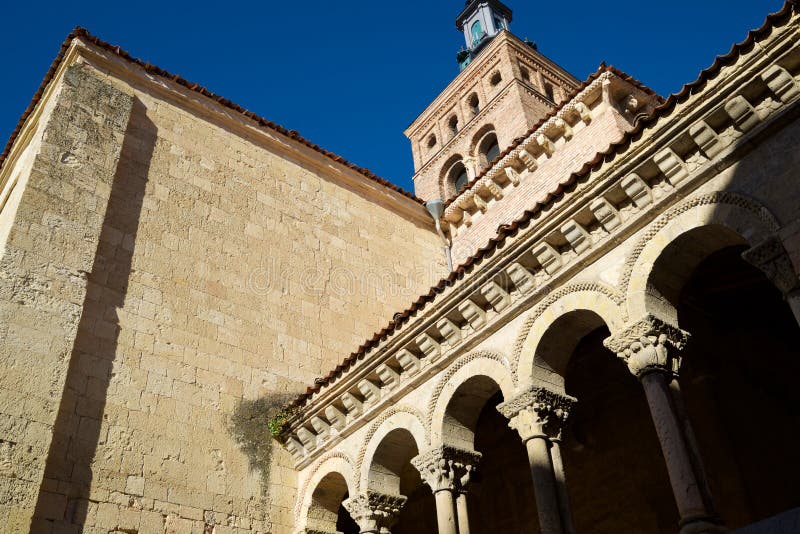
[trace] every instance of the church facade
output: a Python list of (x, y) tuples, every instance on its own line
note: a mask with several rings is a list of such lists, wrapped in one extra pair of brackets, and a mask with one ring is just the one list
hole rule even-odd
[(465, 39), (456, 78), (406, 130), (414, 160), (414, 195), (403, 191), (371, 173), (202, 87), (136, 58), (78, 28), (68, 38), (0, 159), (0, 521), (4, 532), (458, 534), (498, 532), (617, 533), (797, 532), (800, 527), (798, 348), (800, 337), (800, 6), (792, 0), (675, 95), (663, 98), (627, 74), (605, 64), (582, 82), (509, 31), (513, 12), (499, 0), (469, 0), (455, 22)]

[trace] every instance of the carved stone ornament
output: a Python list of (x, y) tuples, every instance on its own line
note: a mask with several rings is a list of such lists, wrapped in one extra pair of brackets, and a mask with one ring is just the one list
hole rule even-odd
[(779, 237), (773, 236), (761, 243), (744, 252), (742, 256), (744, 260), (753, 265), (765, 273), (768, 278), (783, 294), (787, 295), (798, 288), (799, 283), (792, 262)]
[(465, 492), (468, 485), (479, 463), (482, 456), (479, 452), (462, 449), (452, 446), (444, 445), (421, 454), (411, 460), (412, 465), (419, 471), (423, 481), (430, 486), (433, 493), (445, 490)]
[(679, 354), (684, 348), (690, 337), (688, 333), (678, 328), (652, 316), (648, 316), (630, 325), (622, 331), (604, 340), (604, 345), (627, 363), (631, 373), (640, 378), (649, 372), (666, 372), (677, 375), (681, 362)]
[(355, 522), (359, 525), (361, 532), (376, 533), (389, 533), (391, 528), (397, 521), (400, 513), (407, 500), (406, 496), (398, 495), (389, 495), (371, 491), (366, 491), (346, 500), (342, 504)]
[(549, 439), (559, 439), (570, 412), (577, 400), (570, 396), (554, 392), (546, 388), (537, 386), (498, 406), (497, 410), (509, 420), (509, 426), (518, 431), (524, 442), (536, 437), (541, 437)]

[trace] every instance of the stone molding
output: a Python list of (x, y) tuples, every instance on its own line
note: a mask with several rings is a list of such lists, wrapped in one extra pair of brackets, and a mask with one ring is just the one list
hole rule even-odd
[(388, 533), (390, 528), (395, 524), (403, 507), (407, 501), (407, 497), (400, 495), (391, 495), (370, 491), (366, 491), (346, 500), (341, 503), (361, 529), (361, 533)]
[(509, 426), (517, 431), (525, 442), (536, 437), (544, 437), (548, 439), (560, 439), (562, 433), (569, 415), (577, 400), (569, 395), (557, 393), (547, 388), (539, 386), (534, 386), (521, 394), (499, 405), (496, 409), (509, 420)]
[(772, 283), (786, 296), (792, 293), (800, 288), (800, 283), (791, 260), (779, 237), (774, 235), (741, 254), (743, 259), (763, 272)]
[(632, 374), (640, 378), (651, 372), (665, 372), (676, 376), (679, 371), (681, 362), (680, 353), (685, 347), (691, 337), (688, 333), (653, 316), (647, 316), (604, 340), (604, 345), (627, 363)]
[(411, 463), (419, 472), (423, 481), (430, 487), (433, 493), (445, 490), (464, 493), (482, 457), (481, 453), (448, 445), (444, 445), (428, 451), (412, 459)]

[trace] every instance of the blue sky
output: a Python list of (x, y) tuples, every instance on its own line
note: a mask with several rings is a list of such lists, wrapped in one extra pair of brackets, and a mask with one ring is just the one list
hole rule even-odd
[[(258, 2), (152, 1), (121, 2), (92, 0), (75, 2), (9, 2), (4, 8), (4, 27), (0, 35), (0, 59), (4, 67), (4, 82), (0, 87), (0, 143), (4, 144), (37, 88), (65, 36), (78, 24), (105, 40), (121, 46), (135, 56), (190, 79), (292, 130), (405, 188), (411, 190), (412, 160), (403, 130), (458, 73), (455, 54), (463, 41), (453, 22), (464, 4), (463, 0), (351, 1)], [(783, 0), (675, 0), (668, 2), (617, 0), (612, 2), (507, 0), (515, 15), (511, 30), (538, 43), (540, 51), (583, 80), (602, 60), (627, 72), (665, 96), (676, 91), (753, 28), (760, 26), (767, 14), (781, 9)]]

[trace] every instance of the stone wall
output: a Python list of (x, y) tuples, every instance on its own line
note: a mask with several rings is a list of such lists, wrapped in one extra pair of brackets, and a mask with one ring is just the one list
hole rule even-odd
[(297, 478), (286, 453), (274, 446), (265, 426), (270, 412), (332, 368), (443, 274), (441, 245), (422, 206), (335, 164), (320, 154), (222, 116), (210, 101), (148, 82), (133, 68), (109, 75), (93, 53), (97, 69), (87, 63), (68, 71), (51, 120), (43, 127), (46, 140), (21, 201), (3, 257), (3, 364), (0, 397), (3, 415), (0, 453), (9, 458), (14, 479), (2, 478), (2, 502), (19, 501), (2, 512), (21, 518), (15, 530), (22, 531), (35, 506), (35, 532), (291, 532)]

